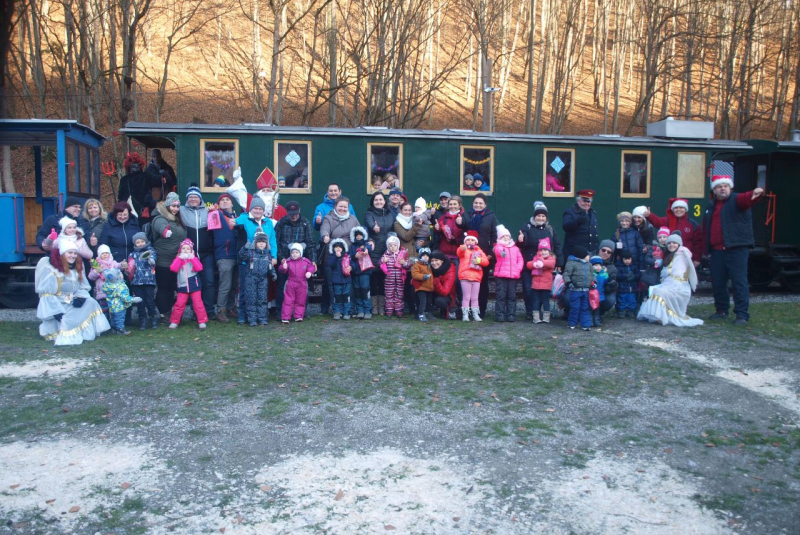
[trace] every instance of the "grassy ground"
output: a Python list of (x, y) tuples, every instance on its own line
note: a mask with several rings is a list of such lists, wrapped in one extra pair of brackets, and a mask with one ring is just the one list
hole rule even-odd
[[(474, 463), (490, 462), (494, 455), (511, 473), (539, 453), (550, 460), (547, 470), (583, 469), (605, 455), (633, 455), (644, 460), (656, 456), (679, 472), (706, 482), (693, 498), (697, 505), (736, 520), (733, 526), (748, 526), (747, 533), (790, 533), (800, 519), (795, 505), (800, 501), (800, 433), (796, 425), (798, 416), (756, 394), (720, 380), (705, 366), (679, 357), (667, 349), (638, 345), (636, 339), (655, 337), (697, 352), (721, 356), (744, 370), (778, 367), (797, 377), (800, 346), (800, 304), (754, 304), (750, 326), (741, 329), (723, 322), (689, 330), (650, 326), (627, 320), (609, 320), (603, 332), (570, 332), (560, 320), (549, 325), (443, 322), (424, 324), (411, 320), (335, 321), (318, 317), (304, 323), (253, 328), (213, 323), (204, 333), (188, 322), (177, 330), (137, 331), (128, 337), (108, 336), (76, 348), (56, 348), (38, 338), (35, 324), (0, 323), (0, 365), (17, 365), (56, 358), (89, 360), (90, 364), (74, 376), (27, 379), (0, 376), (0, 441), (5, 444), (69, 437), (122, 436), (196, 445), (208, 443), (220, 427), (259, 426), (269, 429), (297, 429), (301, 422), (343, 422), (341, 429), (326, 429), (328, 438), (348, 433), (352, 415), (367, 410), (442, 423), (439, 432), (426, 439), (434, 451), (446, 451), (467, 440), (488, 457)], [(81, 526), (86, 529), (124, 533), (148, 532), (141, 513), (158, 514), (165, 500), (137, 496), (92, 513)], [(191, 469), (177, 452), (165, 456), (169, 466), (201, 471), (220, 462), (216, 455), (200, 449), (193, 453)], [(518, 488), (497, 484), (493, 492), (518, 508), (533, 512)], [(410, 447), (417, 431), (400, 422), (388, 442), (397, 447)], [(41, 512), (4, 511), (9, 520), (23, 519), (33, 531), (48, 521)], [(317, 449), (343, 451), (384, 446), (379, 438)], [(246, 470), (247, 456), (226, 459), (225, 469)], [(500, 459), (508, 449), (519, 450), (524, 460)], [(218, 500), (233, 489), (211, 489), (205, 495)], [(691, 307), (691, 315), (707, 317), (711, 307)], [(290, 441), (292, 454), (304, 450), (303, 444)]]

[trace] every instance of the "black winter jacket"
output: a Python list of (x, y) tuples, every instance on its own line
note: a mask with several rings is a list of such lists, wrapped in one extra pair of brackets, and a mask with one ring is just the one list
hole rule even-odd
[[(517, 242), (523, 255), (525, 262), (531, 261), (538, 251), (539, 240), (549, 237), (551, 244), (551, 253), (559, 260), (562, 254), (560, 241), (554, 228), (548, 223), (541, 226), (535, 225), (531, 219), (521, 229), (524, 240), (521, 244)], [(511, 236), (516, 240), (517, 236)]]
[(292, 243), (300, 243), (305, 246), (303, 256), (313, 262), (317, 262), (316, 247), (317, 241), (311, 224), (308, 219), (301, 215), (296, 222), (291, 221), (290, 216), (285, 216), (276, 224), (275, 229), (278, 252), (277, 258), (279, 263), (284, 259), (290, 259), (290, 247)]
[(576, 204), (564, 211), (562, 219), (562, 228), (565, 232), (565, 236), (562, 249), (563, 254), (559, 256), (558, 265), (563, 267), (568, 256), (574, 254), (572, 248), (577, 245), (583, 246), (590, 252), (596, 251), (599, 243), (597, 221), (597, 214), (592, 208), (587, 212), (582, 211)]

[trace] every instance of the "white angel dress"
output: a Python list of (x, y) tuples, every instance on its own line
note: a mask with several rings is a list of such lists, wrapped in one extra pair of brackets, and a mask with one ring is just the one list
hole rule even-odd
[[(90, 285), (86, 275), (79, 282), (77, 273), (72, 269), (67, 276), (51, 265), (50, 258), (46, 256), (38, 262), (35, 272), (35, 289), (39, 296), (39, 304), (37, 310), (37, 316), (42, 322), (39, 327), (40, 335), (50, 341), (55, 341), (55, 345), (79, 345), (85, 340), (94, 340), (97, 335), (110, 329), (110, 325), (97, 302), (89, 294)], [(74, 303), (76, 297), (85, 299), (82, 306), (76, 307)], [(59, 320), (54, 316), (62, 315)]]
[(704, 324), (703, 320), (686, 316), (686, 310), (691, 298), (691, 293), (696, 289), (697, 281), (697, 276), (691, 257), (691, 251), (682, 246), (674, 253), (671, 263), (664, 267), (661, 274), (661, 284), (649, 287), (649, 298), (643, 303), (637, 317), (640, 320), (660, 323), (664, 325), (675, 325), (681, 327), (692, 327)]

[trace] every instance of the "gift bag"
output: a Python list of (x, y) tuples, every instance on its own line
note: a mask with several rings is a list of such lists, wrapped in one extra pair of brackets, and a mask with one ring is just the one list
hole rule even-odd
[(469, 268), (479, 271), (482, 271), (482, 266), (479, 264), (481, 256), (480, 252), (474, 251), (470, 257)]
[(350, 276), (352, 268), (351, 267), (350, 259), (349, 255), (344, 255), (342, 256), (341, 261), (342, 269), (344, 276)]
[(565, 286), (562, 275), (559, 273), (554, 276), (553, 281), (551, 292), (553, 297), (556, 298), (560, 297), (563, 294)]
[(374, 268), (374, 265), (369, 255), (366, 254), (358, 258), (359, 269), (363, 272), (368, 269)]
[(221, 224), (220, 213), (217, 209), (213, 211), (209, 211), (207, 217), (207, 226), (208, 230), (219, 230), (222, 228)]
[(599, 308), (600, 304), (599, 291), (595, 288), (589, 290), (588, 296), (590, 308), (593, 310), (597, 310)]

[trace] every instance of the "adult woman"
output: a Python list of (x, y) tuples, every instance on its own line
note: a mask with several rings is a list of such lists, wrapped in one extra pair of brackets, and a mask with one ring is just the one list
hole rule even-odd
[[(376, 267), (380, 265), (380, 259), (386, 250), (386, 241), (388, 234), (393, 228), (395, 216), (388, 207), (388, 203), (384, 193), (377, 191), (372, 195), (370, 206), (365, 215), (364, 220), (365, 227), (369, 234), (369, 238), (374, 242), (374, 247), (370, 255), (372, 262)], [(385, 291), (384, 287), (385, 275), (381, 269), (373, 269), (370, 278), (370, 289), (373, 313), (383, 315), (385, 314)]]
[(400, 240), (400, 247), (405, 248), (410, 258), (416, 257), (415, 237), (421, 225), (420, 221), (415, 221), (413, 217), (413, 208), (410, 203), (404, 202), (400, 207), (399, 212), (396, 217), (393, 226), (393, 230), (397, 235)]
[(691, 327), (704, 324), (702, 320), (688, 317), (685, 312), (691, 297), (691, 292), (696, 289), (697, 277), (692, 260), (692, 253), (683, 244), (682, 238), (674, 233), (667, 238), (667, 253), (661, 275), (661, 284), (650, 287), (650, 298), (643, 303), (638, 315), (638, 319), (653, 322), (661, 322), (663, 326), (668, 324)]
[[(548, 209), (542, 201), (535, 201), (533, 205), (533, 216), (520, 230), (517, 240), (525, 262), (532, 261), (538, 252), (540, 241), (547, 238), (550, 242), (550, 253), (557, 258), (561, 255), (561, 248), (558, 236), (554, 228), (548, 223)], [(524, 269), (521, 277), (526, 313), (526, 319), (533, 319), (534, 303), (534, 291), (532, 287), (532, 270)]]
[(94, 255), (97, 256), (97, 249), (101, 235), (106, 224), (108, 215), (104, 209), (100, 201), (92, 198), (87, 200), (84, 205), (82, 216), (87, 223), (88, 229), (87, 241)]
[(430, 262), (434, 278), (434, 305), (442, 311), (441, 317), (448, 319), (456, 319), (456, 270), (454, 265), (445, 254), (440, 251), (433, 251)]
[(107, 222), (100, 237), (99, 244), (104, 244), (109, 246), (114, 260), (118, 262), (127, 261), (128, 256), (133, 250), (133, 235), (141, 231), (139, 226), (137, 217), (132, 214), (131, 207), (125, 202), (118, 202), (114, 207), (108, 218)]
[(467, 219), (464, 213), (461, 196), (453, 195), (448, 202), (447, 211), (436, 221), (435, 230), (438, 235), (439, 250), (447, 256), (452, 262), (457, 262), (457, 253), (458, 247), (462, 244), (464, 231), (467, 225)]
[(42, 322), (39, 328), (40, 335), (47, 340), (54, 340), (56, 345), (79, 345), (85, 340), (93, 340), (99, 334), (110, 329), (110, 325), (97, 302), (89, 296), (90, 284), (79, 259), (76, 244), (70, 240), (59, 240), (59, 247), (38, 262), (35, 272), (35, 289), (39, 296), (37, 316)]
[(170, 268), (171, 263), (179, 252), (180, 244), (187, 236), (187, 229), (183, 224), (179, 215), (181, 203), (178, 194), (170, 192), (164, 201), (156, 203), (155, 216), (152, 222), (153, 246), (157, 254), (156, 267), (156, 283), (157, 287), (156, 300), (156, 305), (165, 323), (169, 323), (169, 314), (175, 302), (175, 293), (177, 289), (177, 278)]
[(478, 232), (478, 244), (482, 251), (484, 251), (489, 258), (491, 264), (483, 267), (483, 276), (481, 280), (478, 298), (481, 318), (485, 316), (488, 301), (489, 281), (489, 272), (493, 267), (495, 260), (491, 254), (493, 245), (497, 240), (497, 232), (496, 227), (500, 224), (494, 212), (487, 208), (486, 198), (484, 194), (480, 193), (474, 196), (473, 207), (469, 212), (468, 229)]
[(333, 303), (333, 287), (331, 281), (331, 273), (330, 269), (327, 265), (329, 250), (328, 244), (335, 239), (340, 239), (344, 240), (348, 248), (351, 244), (350, 235), (350, 231), (354, 228), (360, 225), (359, 221), (350, 211), (350, 206), (349, 199), (343, 196), (339, 196), (334, 203), (334, 208), (323, 219), (320, 228), (320, 235), (324, 245), (321, 249), (319, 257), (320, 265), (325, 266), (323, 270), (323, 275), (325, 287), (329, 293), (330, 299), (329, 303)]

